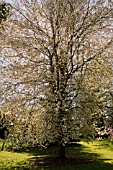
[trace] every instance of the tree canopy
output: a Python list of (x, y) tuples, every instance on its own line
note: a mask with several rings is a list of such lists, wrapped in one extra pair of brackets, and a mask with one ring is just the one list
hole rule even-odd
[[(102, 104), (98, 90), (104, 89), (110, 85), (112, 69), (111, 70), (112, 58), (111, 49), (113, 33), (112, 32), (112, 15), (113, 17), (111, 0), (107, 4), (100, 0), (95, 2), (83, 0), (78, 1), (72, 0), (53, 0), (33, 1), (21, 0), (21, 3), (13, 6), (11, 19), (5, 23), (3, 32), (2, 33), (4, 38), (3, 47), (1, 51), (1, 54), (7, 63), (2, 74), (5, 78), (2, 87), (3, 87), (4, 105), (1, 106), (4, 112), (10, 112), (10, 114), (14, 115), (14, 121), (15, 127), (13, 131), (17, 135), (10, 135), (13, 138), (18, 135), (17, 144), (19, 141), (26, 142), (24, 133), (30, 135), (30, 143), (38, 142), (42, 145), (46, 143), (57, 141), (58, 143), (58, 157), (65, 157), (65, 144), (72, 138), (83, 136), (84, 138), (93, 137), (94, 125), (92, 121), (92, 116), (99, 111), (98, 103)], [(20, 131), (20, 127), (24, 127), (25, 131)], [(22, 126), (18, 126), (19, 121)], [(24, 140), (22, 141), (22, 135)]]

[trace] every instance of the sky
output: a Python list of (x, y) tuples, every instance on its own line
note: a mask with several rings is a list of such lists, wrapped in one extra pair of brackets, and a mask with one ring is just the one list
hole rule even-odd
[(15, 0), (2, 0), (8, 3), (10, 3), (14, 1)]
[(6, 2), (11, 3), (13, 1), (11, 0), (5, 0)]

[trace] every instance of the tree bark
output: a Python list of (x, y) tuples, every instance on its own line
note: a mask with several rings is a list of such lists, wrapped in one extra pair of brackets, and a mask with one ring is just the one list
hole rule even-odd
[(1, 151), (3, 151), (5, 147), (6, 139), (3, 139), (2, 148), (1, 146)]
[(6, 131), (3, 141), (1, 149), (1, 151), (3, 151), (5, 147), (6, 141), (8, 137), (8, 132)]
[(67, 158), (66, 157), (65, 152), (65, 147), (62, 142), (59, 141), (58, 144), (58, 158), (63, 159)]

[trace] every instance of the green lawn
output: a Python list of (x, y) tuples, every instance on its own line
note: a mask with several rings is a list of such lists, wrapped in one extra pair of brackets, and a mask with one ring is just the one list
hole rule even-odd
[[(58, 165), (44, 166), (43, 164), (40, 166), (36, 165), (36, 166), (31, 165), (31, 161), (32, 159), (37, 157), (39, 158), (50, 157), (54, 157), (55, 155), (55, 148), (53, 147), (49, 148), (45, 150), (35, 150), (27, 151), (21, 150), (17, 152), (0, 151), (0, 170), (113, 170), (113, 144), (109, 143), (108, 141), (106, 142), (100, 142), (94, 141), (96, 142), (91, 142), (89, 143), (85, 142), (81, 142), (76, 144), (72, 146), (68, 146), (66, 147), (66, 151), (68, 158), (72, 158), (88, 160), (92, 160), (92, 162), (82, 163), (76, 163), (76, 166), (75, 164), (65, 165), (62, 164)], [(1, 144), (0, 142), (0, 146), (1, 148)]]

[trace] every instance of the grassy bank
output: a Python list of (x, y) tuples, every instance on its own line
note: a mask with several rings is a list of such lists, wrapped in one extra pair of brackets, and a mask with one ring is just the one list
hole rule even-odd
[[(0, 170), (48, 170), (96, 170), (112, 170), (113, 168), (113, 144), (107, 141), (103, 142), (89, 142), (91, 143), (82, 142), (75, 144), (72, 146), (67, 146), (66, 149), (67, 157), (72, 159), (73, 160), (72, 163), (66, 164), (60, 163), (59, 165), (57, 164), (52, 164), (52, 162), (49, 163), (51, 164), (44, 164), (45, 158), (50, 158), (55, 157), (55, 152), (56, 148), (52, 147), (49, 148), (45, 150), (20, 150), (17, 152), (12, 152), (4, 151), (0, 152)], [(37, 160), (40, 160), (40, 162), (37, 162)], [(31, 160), (35, 160), (34, 162)], [(82, 160), (84, 161), (79, 161)]]

